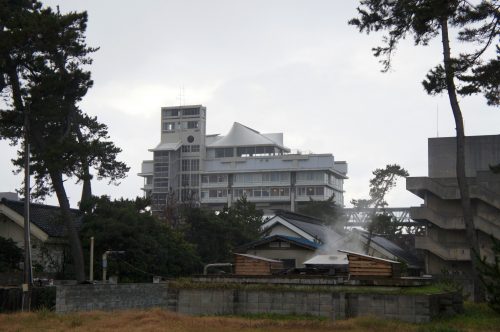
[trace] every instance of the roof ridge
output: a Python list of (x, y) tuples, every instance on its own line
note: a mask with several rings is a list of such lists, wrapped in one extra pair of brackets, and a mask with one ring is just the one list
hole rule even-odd
[[(30, 206), (35, 206), (43, 208), (54, 209), (61, 209), (60, 206), (43, 204), (43, 203), (30, 202)], [(19, 200), (19, 201), (7, 199), (8, 198), (2, 198), (1, 201), (4, 202), (16, 204), (20, 205), (24, 205), (24, 200)], [(70, 208), (70, 211), (79, 212), (80, 212), (80, 210), (76, 208)]]

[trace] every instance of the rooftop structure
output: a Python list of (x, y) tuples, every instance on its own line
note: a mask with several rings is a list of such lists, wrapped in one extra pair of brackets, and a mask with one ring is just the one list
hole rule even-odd
[(343, 181), (347, 178), (347, 163), (343, 161), (335, 161), (333, 154), (305, 154), (293, 153), (283, 143), (283, 133), (263, 133), (236, 122), (232, 126), (227, 135), (206, 135), (206, 108), (200, 104), (188, 106), (166, 107), (161, 108), (161, 139), (159, 144), (151, 150), (154, 159), (143, 161), (140, 176), (144, 177), (143, 192), (152, 199), (152, 208), (154, 213), (161, 214), (170, 202), (191, 202), (215, 208), (229, 206), (239, 198), (244, 196), (263, 210), (284, 209), (294, 211), (297, 205), (310, 199), (325, 200), (334, 195), (336, 204), (344, 205)]

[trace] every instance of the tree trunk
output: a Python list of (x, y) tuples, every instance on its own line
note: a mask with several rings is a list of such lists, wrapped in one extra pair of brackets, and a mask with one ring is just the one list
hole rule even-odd
[(484, 301), (484, 290), (481, 283), (476, 260), (475, 254), (480, 255), (477, 233), (475, 229), (468, 185), (466, 176), (465, 163), (465, 134), (462, 113), (457, 99), (456, 88), (454, 81), (454, 70), (452, 62), (448, 32), (447, 16), (441, 20), (441, 27), (444, 65), (445, 70), (447, 90), (456, 126), (456, 142), (457, 146), (456, 163), (456, 175), (459, 188), (462, 209), (466, 232), (466, 237), (470, 250), (474, 289), (474, 302)]
[(82, 248), (78, 232), (76, 228), (70, 211), (70, 207), (66, 192), (64, 187), (62, 173), (59, 171), (50, 171), (50, 175), (52, 182), (52, 184), (57, 196), (61, 210), (62, 217), (65, 223), (67, 230), (67, 237), (70, 244), (76, 279), (79, 284), (85, 281), (84, 261)]
[(82, 166), (84, 174), (83, 173), (82, 180), (83, 182), (81, 199), (80, 203), (80, 207), (81, 209), (86, 207), (86, 203), (89, 202), (92, 197), (91, 181), (92, 177), (89, 171), (89, 167), (87, 163)]
[[(80, 210), (85, 210), (87, 206), (86, 203), (90, 201), (92, 197), (92, 191), (91, 184), (92, 176), (90, 173), (89, 159), (87, 154), (81, 157), (81, 165), (83, 174), (81, 175), (81, 179), (83, 183), (82, 192), (80, 203)], [(76, 124), (75, 129), (79, 143), (83, 143), (83, 136), (78, 124)]]

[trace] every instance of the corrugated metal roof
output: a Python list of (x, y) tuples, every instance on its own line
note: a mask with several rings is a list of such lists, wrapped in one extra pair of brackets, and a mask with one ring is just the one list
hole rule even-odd
[(303, 263), (305, 265), (347, 265), (348, 263), (347, 255), (345, 254), (340, 254), (336, 255), (317, 255)]

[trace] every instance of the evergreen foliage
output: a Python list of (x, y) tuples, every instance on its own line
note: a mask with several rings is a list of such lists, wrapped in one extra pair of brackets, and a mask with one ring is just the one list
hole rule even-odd
[(492, 262), (488, 262), (484, 257), (480, 259), (478, 258), (479, 263), (478, 267), (481, 273), (480, 277), (482, 282), (485, 286), (487, 293), (487, 300), (492, 309), (499, 313), (500, 313), (500, 241), (492, 237), (493, 244), (492, 249), (494, 257)]
[(87, 255), (88, 251), (89, 238), (93, 236), (95, 245), (95, 276), (97, 280), (102, 272), (101, 257), (106, 250), (125, 251), (124, 255), (111, 255), (108, 259), (108, 275), (118, 275), (121, 282), (133, 282), (146, 281), (151, 282), (153, 275), (172, 277), (187, 275), (201, 271), (200, 260), (196, 253), (194, 246), (185, 241), (181, 234), (173, 230), (153, 217), (149, 212), (144, 210), (144, 200), (139, 198), (134, 201), (128, 200), (118, 200), (112, 201), (106, 196), (98, 198), (93, 198), (89, 213), (84, 218), (84, 224), (80, 234)]
[(378, 233), (395, 235), (398, 229), (398, 228), (393, 222), (390, 216), (383, 213), (378, 213), (376, 209), (385, 208), (388, 204), (385, 199), (386, 195), (396, 184), (398, 178), (410, 176), (407, 170), (396, 164), (390, 164), (382, 169), (377, 169), (372, 172), (374, 176), (370, 181), (369, 199), (353, 199), (351, 202), (355, 208), (361, 209), (366, 208), (373, 208), (374, 212), (370, 214), (367, 229), (369, 233), (368, 240), (365, 249), (367, 254), (370, 247), (372, 237), (374, 233)]
[[(81, 282), (85, 279), (83, 256), (77, 232), (73, 225), (69, 211), (69, 203), (64, 184), (65, 178), (75, 177), (84, 182), (82, 201), (91, 197), (90, 181), (92, 177), (89, 168), (96, 168), (98, 178), (106, 177), (113, 182), (123, 178), (128, 169), (125, 164), (116, 160), (117, 155), (121, 150), (108, 140), (107, 128), (93, 117), (87, 115), (77, 106), (93, 83), (89, 72), (85, 68), (92, 63), (90, 55), (98, 49), (86, 46), (85, 35), (87, 23), (87, 12), (62, 14), (42, 5), (39, 1), (15, 0), (0, 0), (0, 92), (6, 103), (7, 108), (0, 111), (0, 139), (6, 139), (16, 146), (24, 138), (29, 141), (31, 154), (31, 173), (35, 178), (34, 197), (42, 198), (51, 193), (56, 193), (68, 231), (68, 237), (75, 266), (76, 279)], [(24, 165), (24, 152), (21, 148), (14, 163), (20, 172)]]
[(334, 194), (326, 200), (322, 201), (317, 201), (310, 198), (310, 200), (301, 204), (298, 209), (298, 213), (317, 218), (318, 219), (324, 222), (324, 224), (332, 227), (339, 231), (343, 232), (345, 225), (347, 221), (341, 207), (337, 205), (334, 201)]
[(232, 261), (232, 253), (233, 249), (246, 243), (256, 240), (260, 237), (260, 228), (263, 222), (263, 216), (262, 211), (256, 209), (255, 204), (248, 202), (246, 198), (242, 197), (229, 208), (225, 208), (218, 212), (197, 208), (186, 209), (183, 213), (184, 225), (181, 227), (187, 241), (195, 245), (198, 254), (203, 264), (227, 262)]
[(19, 270), (19, 264), (23, 259), (23, 252), (16, 244), (12, 239), (7, 239), (0, 236), (0, 272), (5, 272), (13, 270)]

